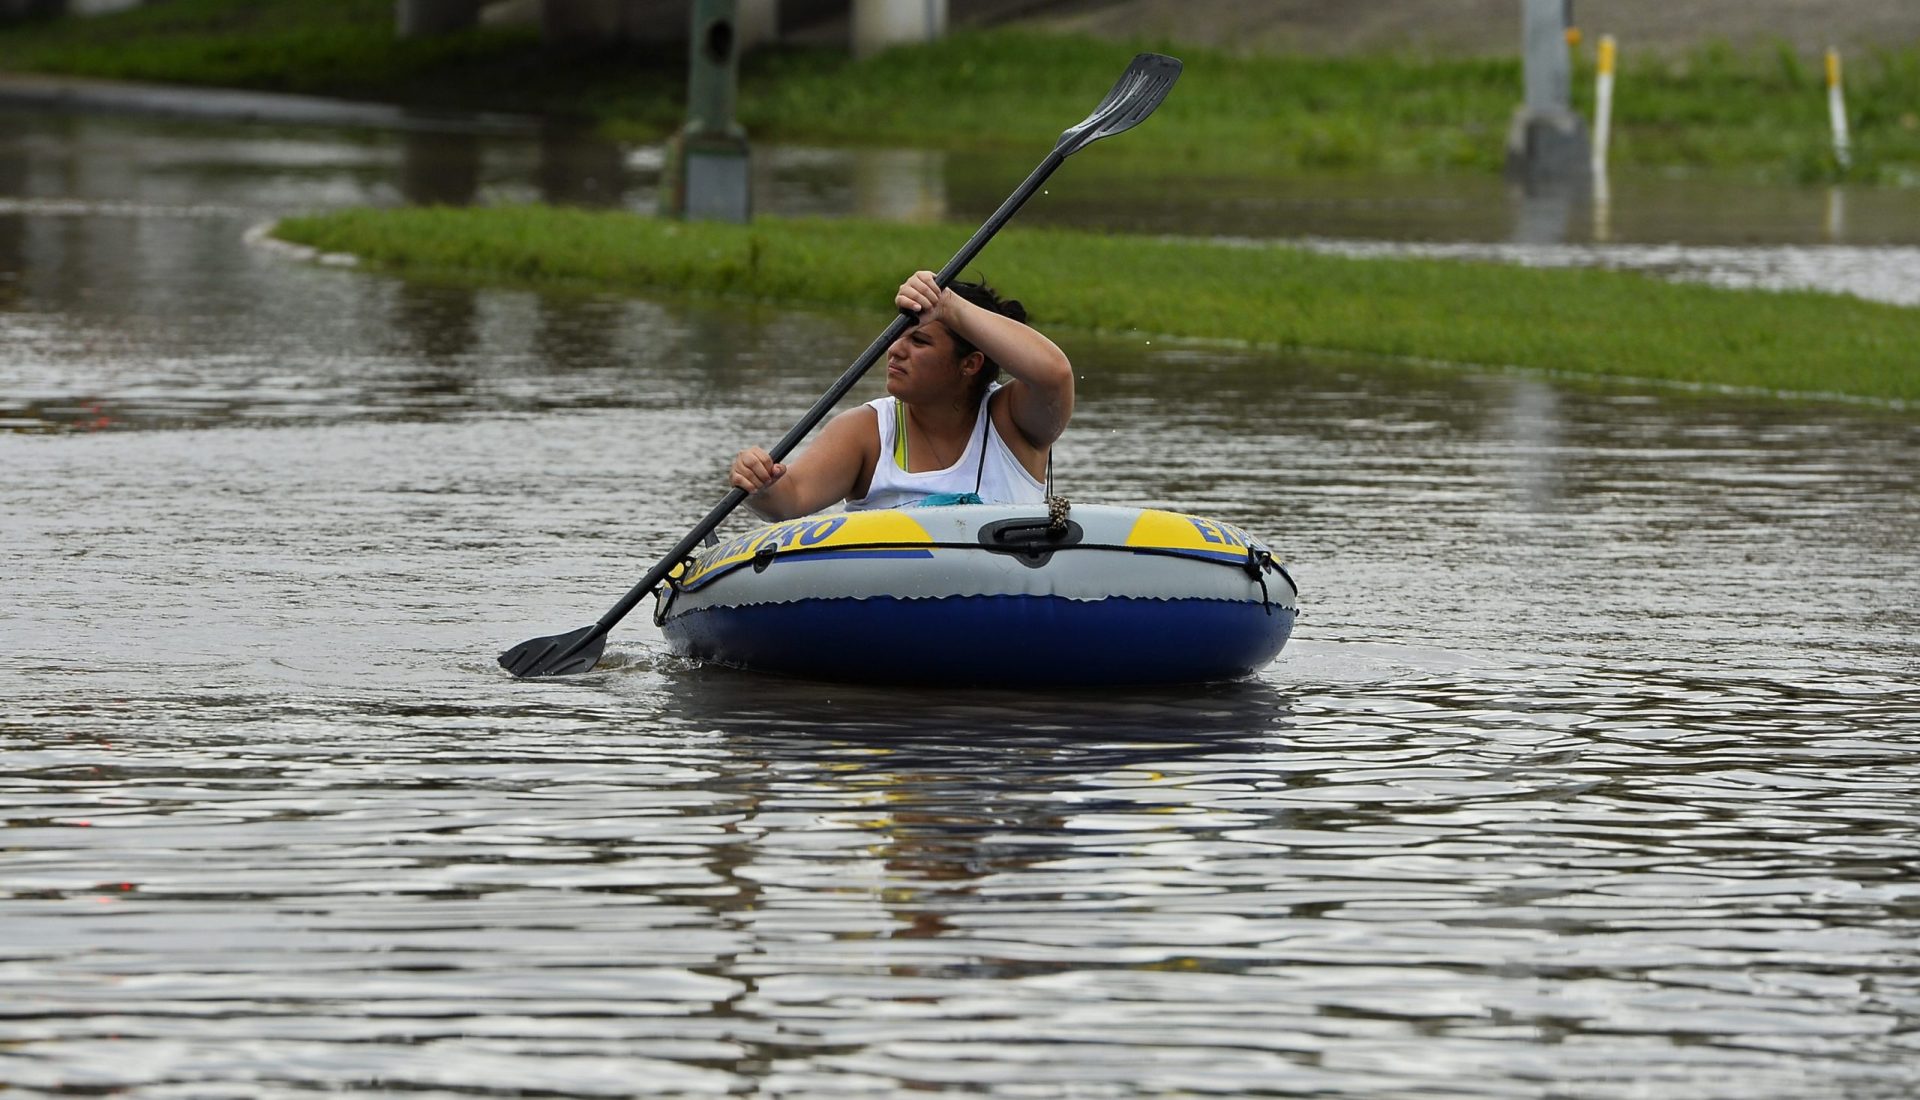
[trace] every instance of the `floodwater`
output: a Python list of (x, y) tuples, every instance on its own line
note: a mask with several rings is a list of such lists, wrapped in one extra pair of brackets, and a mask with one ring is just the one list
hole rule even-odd
[(623, 203), (619, 157), (537, 143), (0, 114), (0, 1088), (12, 1096), (782, 1096), (1908, 1097), (1920, 1088), (1920, 509), (1920, 423), (1908, 412), (1061, 334), (1083, 374), (1080, 411), (1058, 465), (1069, 498), (1170, 506), (1234, 521), (1271, 541), (1302, 584), (1304, 616), (1283, 658), (1253, 681), (1155, 693), (938, 693), (781, 681), (675, 661), (642, 611), (616, 629), (604, 669), (569, 681), (514, 682), (492, 664), (504, 646), (592, 621), (717, 498), (732, 449), (781, 434), (888, 316), (430, 287), (292, 261), (243, 239), (266, 216), (351, 202), (547, 194)]

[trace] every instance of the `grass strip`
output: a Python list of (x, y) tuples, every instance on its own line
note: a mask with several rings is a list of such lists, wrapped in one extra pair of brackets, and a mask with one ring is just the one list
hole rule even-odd
[[(739, 116), (755, 140), (865, 143), (961, 149), (1044, 146), (1103, 93), (1133, 48), (1159, 48), (1183, 57), (1187, 72), (1156, 120), (1128, 140), (1126, 158), (1175, 171), (1496, 171), (1502, 166), (1507, 125), (1523, 92), (1520, 59), (1377, 55), (1343, 57), (1247, 55), (1166, 43), (1132, 43), (1006, 29), (959, 32), (936, 44), (898, 48), (857, 62), (835, 48), (753, 50), (743, 58)], [(396, 38), (392, 0), (173, 0), (106, 15), (10, 27), (0, 38), (0, 69), (315, 93), (429, 106), (541, 112), (590, 118), (622, 140), (658, 141), (684, 118), (686, 48), (681, 45), (588, 49), (547, 45), (534, 28), (481, 28), (422, 40)], [(1821, 66), (1785, 44), (1747, 54), (1712, 44), (1679, 58), (1638, 54), (1629, 40), (1625, 47), (1613, 120), (1612, 164), (1728, 173), (1768, 178), (1920, 184), (1920, 48), (1910, 43), (1847, 60), (1854, 165), (1843, 172), (1832, 157)], [(1592, 48), (1577, 53), (1576, 106), (1591, 115)]]
[[(1519, 57), (1241, 55), (1168, 43), (1138, 43), (1181, 56), (1186, 68), (1176, 92), (1119, 155), (1172, 172), (1187, 168), (1259, 172), (1502, 170), (1507, 130), (1524, 85)], [(1841, 170), (1832, 155), (1823, 70), (1785, 46), (1747, 55), (1711, 44), (1679, 59), (1629, 56), (1618, 76), (1609, 155), (1612, 165), (1729, 173), (1759, 179), (1920, 184), (1920, 48), (1882, 51), (1852, 62), (1847, 90), (1853, 142), (1851, 169)], [(960, 33), (933, 45), (897, 49), (858, 62), (806, 53), (771, 53), (748, 64), (739, 109), (749, 132), (782, 138), (965, 148), (998, 145), (1027, 148), (1051, 142), (1053, 119), (1078, 117), (1078, 105), (1102, 93), (1127, 50), (1101, 40), (1002, 30)], [(1592, 118), (1593, 60), (1577, 56), (1573, 106)]]
[[(1919, 400), (1920, 311), (1822, 293), (1747, 291), (1667, 282), (1635, 274), (1416, 259), (1350, 259), (1281, 246), (1250, 247), (1050, 229), (1009, 229), (996, 238), (975, 269), (1026, 302), (1040, 326), (1228, 341), (1281, 348), (1304, 348), (1803, 394), (1840, 394), (1905, 401)], [(631, 293), (683, 293), (880, 310), (905, 273), (941, 264), (967, 236), (966, 228), (845, 220), (762, 218), (747, 226), (665, 220), (624, 213), (531, 205), (514, 207), (359, 209), (286, 219), (274, 231), (281, 240), (356, 256), (373, 269), (405, 275), (537, 286), (563, 285)]]

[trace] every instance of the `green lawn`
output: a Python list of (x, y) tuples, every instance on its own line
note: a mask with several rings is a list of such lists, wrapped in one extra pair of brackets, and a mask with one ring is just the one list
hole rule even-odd
[[(751, 52), (743, 62), (740, 117), (755, 139), (977, 148), (1039, 145), (1097, 101), (1137, 45), (1165, 49), (1186, 61), (1186, 76), (1153, 125), (1130, 139), (1122, 156), (1171, 172), (1186, 168), (1255, 172), (1497, 170), (1521, 83), (1518, 58), (1241, 56), (1165, 43), (1114, 44), (1093, 39), (999, 31), (960, 33), (932, 46), (903, 48), (857, 63), (835, 49), (770, 49)], [(559, 51), (543, 44), (534, 28), (481, 29), (429, 40), (396, 40), (392, 0), (171, 0), (117, 14), (13, 27), (0, 33), (0, 69), (319, 93), (432, 106), (549, 112), (587, 118), (624, 139), (655, 141), (682, 119), (685, 82), (683, 48)], [(1783, 50), (1743, 56), (1710, 47), (1678, 62), (1637, 57), (1628, 44), (1615, 107), (1613, 163), (1791, 180), (1834, 179), (1820, 69)], [(1920, 184), (1920, 46), (1909, 43), (1848, 62), (1856, 181)], [(1589, 46), (1581, 55), (1576, 99), (1591, 97)]]

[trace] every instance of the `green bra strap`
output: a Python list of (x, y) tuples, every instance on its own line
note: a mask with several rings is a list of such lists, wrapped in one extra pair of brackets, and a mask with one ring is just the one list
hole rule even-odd
[(895, 437), (893, 445), (893, 457), (896, 464), (903, 472), (908, 471), (907, 421), (906, 407), (902, 402), (895, 398)]

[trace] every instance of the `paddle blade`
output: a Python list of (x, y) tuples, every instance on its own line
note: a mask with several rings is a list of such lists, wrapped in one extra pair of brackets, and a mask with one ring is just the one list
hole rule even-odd
[(1151, 114), (1167, 96), (1182, 70), (1182, 63), (1173, 57), (1154, 53), (1139, 53), (1103, 100), (1085, 120), (1064, 132), (1055, 148), (1062, 156), (1069, 155), (1092, 142), (1130, 129)]
[(532, 639), (515, 646), (500, 655), (499, 664), (515, 676), (521, 678), (577, 674), (589, 671), (597, 664), (605, 646), (605, 633), (596, 626), (589, 626), (569, 633)]

